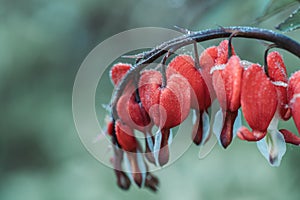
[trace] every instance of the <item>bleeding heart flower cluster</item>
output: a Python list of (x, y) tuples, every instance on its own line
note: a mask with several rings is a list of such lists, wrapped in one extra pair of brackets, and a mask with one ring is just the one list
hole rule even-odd
[[(159, 180), (148, 171), (148, 162), (158, 166), (163, 166), (168, 162), (170, 153), (169, 148), (172, 142), (172, 129), (182, 123), (188, 116), (192, 109), (194, 114), (194, 126), (191, 135), (193, 142), (197, 145), (204, 145), (210, 137), (210, 132), (214, 133), (222, 147), (227, 148), (236, 136), (243, 140), (256, 142), (259, 150), (272, 166), (278, 166), (286, 150), (286, 143), (300, 145), (300, 137), (286, 129), (278, 129), (278, 122), (282, 120), (286, 121), (292, 117), (299, 132), (300, 132), (300, 70), (288, 78), (282, 57), (276, 50), (267, 55), (265, 66), (242, 60), (237, 55), (228, 40), (224, 40), (217, 46), (210, 47), (203, 51), (199, 58), (194, 58), (189, 55), (178, 55), (169, 62), (165, 71), (160, 71), (153, 69), (143, 71), (136, 75), (136, 80), (129, 81), (117, 102), (116, 109), (118, 117), (113, 119), (108, 123), (107, 132), (112, 138), (114, 146), (114, 156), (112, 160), (116, 173), (118, 184), (121, 188), (126, 189), (130, 187), (131, 182), (135, 182), (140, 187), (145, 186), (155, 191)], [(124, 75), (132, 69), (131, 64), (118, 63), (112, 67), (110, 73), (113, 84), (117, 87)], [(220, 104), (220, 110), (215, 114), (213, 126), (210, 128), (210, 108), (215, 100)], [(136, 129), (144, 134), (145, 145), (141, 145), (140, 141), (135, 134)], [(241, 120), (242, 114), (248, 124), (248, 127), (242, 125)], [(160, 130), (155, 134), (151, 133), (154, 125)], [(124, 166), (129, 173), (123, 172)]]

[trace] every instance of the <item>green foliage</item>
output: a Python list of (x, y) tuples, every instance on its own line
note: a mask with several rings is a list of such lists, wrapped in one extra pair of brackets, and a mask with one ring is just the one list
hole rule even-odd
[(300, 28), (300, 8), (299, 8), (291, 14), (285, 21), (279, 24), (276, 28), (282, 31), (289, 32), (287, 31), (292, 31)]
[[(277, 14), (281, 12), (283, 12), (287, 10), (291, 7), (299, 3), (300, 1), (300, 0), (270, 0), (264, 11), (262, 15), (256, 19), (256, 23), (260, 23)], [(278, 25), (277, 24), (276, 29), (287, 32), (295, 30), (299, 28), (300, 26), (300, 11), (299, 13), (300, 8), (299, 8), (291, 14), (289, 15), (290, 16)]]

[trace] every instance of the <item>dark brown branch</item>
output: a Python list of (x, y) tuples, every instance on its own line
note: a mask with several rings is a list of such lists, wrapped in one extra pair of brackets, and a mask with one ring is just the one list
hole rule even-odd
[(234, 32), (234, 37), (250, 38), (268, 41), (275, 44), (279, 48), (286, 50), (300, 58), (300, 44), (296, 41), (284, 35), (270, 30), (251, 27), (241, 27), (238, 26), (234, 27), (224, 27), (216, 29), (210, 29), (196, 32), (192, 32), (189, 34), (184, 35), (164, 43), (151, 50), (147, 52), (143, 53), (143, 57), (125, 76), (119, 84), (116, 90), (114, 97), (111, 102), (112, 112), (113, 118), (117, 120), (118, 116), (116, 109), (116, 104), (129, 80), (132, 78), (149, 64), (153, 62), (160, 57), (170, 50), (174, 51), (184, 46), (191, 44), (195, 42), (200, 42), (220, 38), (225, 38), (230, 37)]

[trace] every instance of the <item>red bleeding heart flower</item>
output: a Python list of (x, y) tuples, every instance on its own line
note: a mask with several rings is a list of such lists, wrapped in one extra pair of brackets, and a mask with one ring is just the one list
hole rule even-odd
[(114, 122), (112, 121), (110, 121), (107, 123), (107, 127), (106, 131), (109, 136), (113, 136), (114, 132)]
[[(154, 159), (152, 154), (151, 149), (153, 149), (153, 141), (154, 139), (151, 132), (152, 125), (151, 120), (148, 114), (145, 110), (141, 103), (138, 99), (137, 95), (136, 90), (132, 82), (129, 82), (123, 93), (123, 94), (120, 98), (117, 103), (117, 111), (120, 118), (125, 124), (133, 129), (136, 129), (144, 133), (145, 137), (146, 145), (146, 151), (145, 149), (146, 156), (150, 162), (154, 163)], [(110, 75), (112, 80), (115, 85), (119, 83), (125, 74), (129, 71), (132, 66), (130, 64), (118, 63), (111, 68)]]
[(199, 61), (201, 67), (201, 71), (206, 84), (209, 90), (212, 102), (215, 98), (215, 95), (212, 83), (212, 77), (210, 73), (212, 67), (215, 66), (217, 57), (218, 57), (218, 50), (216, 46), (215, 46), (208, 48), (203, 51), (200, 56)]
[(117, 140), (120, 146), (126, 151), (132, 152), (136, 152), (136, 151), (138, 144), (133, 132), (132, 128), (123, 123), (121, 120), (117, 120), (115, 123), (115, 131)]
[[(116, 108), (119, 116), (122, 120), (124, 122), (131, 127), (138, 130), (143, 131), (147, 128), (145, 127), (150, 124), (150, 120), (149, 116), (137, 98), (137, 96), (136, 89), (132, 83), (131, 81), (130, 83), (128, 83), (126, 88), (123, 92), (123, 94), (120, 98), (117, 103), (117, 108)], [(114, 65), (110, 71), (110, 75), (112, 82), (113, 80), (114, 85), (117, 85), (122, 79), (132, 66), (129, 64), (119, 63)]]
[[(199, 61), (201, 67), (201, 71), (206, 84), (209, 90), (212, 102), (216, 97), (212, 82), (212, 77), (211, 70), (213, 66), (219, 65), (226, 64), (228, 60), (228, 40), (224, 40), (218, 45), (220, 46), (213, 46), (203, 51), (200, 56)], [(232, 53), (234, 56), (234, 50), (232, 47)]]
[(155, 124), (162, 129), (165, 128), (169, 129), (174, 127), (178, 125), (188, 116), (190, 107), (190, 95), (189, 84), (185, 78), (179, 75), (175, 74), (168, 76), (166, 86), (162, 87), (162, 76), (159, 71), (149, 70), (143, 72), (140, 79), (139, 86), (139, 92), (142, 104), (143, 104), (146, 110), (154, 121)]
[[(213, 80), (213, 84), (216, 94), (218, 100), (223, 114), (223, 126), (220, 135), (220, 140), (223, 147), (225, 148), (231, 143), (233, 136), (233, 128), (235, 120), (238, 114), (238, 110), (240, 107), (241, 85), (243, 72), (243, 68), (240, 63), (240, 59), (236, 56), (231, 56), (226, 65), (217, 65), (212, 68)], [(220, 123), (219, 121), (215, 123)]]
[(122, 95), (118, 101), (117, 106), (117, 111), (119, 116), (122, 120), (125, 123), (129, 126), (140, 131), (145, 132), (146, 132), (151, 129), (151, 120), (148, 114), (140, 102), (137, 101), (135, 92), (131, 93), (130, 92), (126, 92), (126, 93)]
[(297, 71), (297, 72), (293, 74), (289, 80), (288, 87), (288, 93), (289, 105), (291, 109), (292, 113), (292, 116), (298, 130), (298, 133), (300, 133), (300, 71)]
[(244, 71), (243, 76), (242, 82), (241, 97), (241, 105), (244, 116), (249, 125), (253, 129), (250, 131), (245, 127), (240, 128), (238, 132), (238, 136), (242, 139), (250, 141), (257, 141), (261, 139), (266, 135), (268, 127), (276, 111), (278, 101), (277, 98), (277, 93), (275, 87), (270, 80), (266, 75), (262, 67), (256, 64), (252, 64), (248, 69)]
[[(279, 120), (287, 120), (292, 117), (299, 132), (300, 132), (300, 71), (293, 74), (288, 81), (287, 71), (281, 56), (278, 52), (272, 52), (267, 55), (265, 69), (259, 65), (240, 59), (235, 53), (228, 40), (224, 40), (217, 46), (211, 47), (202, 52), (199, 58), (199, 66), (191, 56), (183, 55), (176, 56), (169, 64), (165, 74), (152, 70), (143, 71), (131, 80), (121, 81), (128, 72), (128, 78), (133, 76), (135, 72), (143, 69), (141, 63), (148, 64), (148, 52), (135, 56), (137, 64), (135, 70), (129, 71), (133, 68), (130, 64), (118, 63), (111, 68), (110, 75), (114, 86), (118, 87), (117, 98), (112, 101), (113, 118), (107, 125), (107, 133), (112, 139), (114, 156), (111, 161), (115, 169), (118, 185), (124, 189), (128, 189), (132, 183), (136, 183), (139, 187), (147, 187), (155, 191), (159, 182), (149, 171), (145, 157), (154, 164), (162, 166), (169, 161), (169, 147), (172, 137), (172, 128), (182, 123), (187, 117), (191, 108), (197, 114), (192, 134), (194, 143), (205, 145), (210, 132), (208, 111), (213, 101), (217, 99), (221, 108), (215, 116), (213, 131), (217, 136), (221, 144), (225, 149), (232, 142), (236, 132), (239, 138), (249, 141), (255, 141), (259, 150), (272, 166), (278, 166), (286, 150), (286, 143), (300, 145), (300, 137), (286, 129), (278, 130)], [(146, 143), (145, 147), (140, 144), (134, 132), (136, 130), (143, 132), (146, 137)], [(242, 126), (237, 132), (236, 130), (240, 125), (240, 106), (245, 119), (252, 130)], [(160, 130), (153, 136), (151, 130), (155, 124)], [(151, 56), (163, 55), (156, 51), (150, 51)], [(174, 44), (171, 42), (160, 47), (167, 47), (166, 51)], [(122, 92), (120, 88), (125, 88)], [(215, 109), (211, 109), (213, 114)]]
[(118, 63), (116, 64), (111, 68), (110, 73), (110, 77), (114, 85), (118, 85), (119, 83), (122, 79), (125, 74), (129, 71), (132, 66), (131, 64), (122, 63)]
[(145, 155), (147, 158), (151, 163), (155, 163), (155, 161), (151, 149), (153, 149), (154, 137), (151, 132), (151, 131), (153, 124), (148, 114), (142, 104), (142, 103), (137, 100), (136, 93), (131, 94), (130, 92), (124, 92), (126, 93), (122, 95), (118, 101), (117, 106), (117, 111), (119, 116), (122, 120), (125, 123), (132, 128), (140, 131), (144, 133), (145, 139), (146, 148), (145, 151)]
[[(115, 157), (114, 155), (113, 163), (115, 171), (117, 178), (118, 184), (121, 188), (128, 189), (130, 185), (130, 180), (132, 180), (140, 187), (146, 186), (155, 191), (156, 191), (158, 183), (158, 179), (151, 174), (148, 170), (143, 155), (140, 150), (141, 148), (138, 143), (134, 135), (133, 134), (133, 130), (128, 126), (122, 123), (120, 119), (115, 122), (115, 132), (118, 144), (121, 146), (122, 150), (115, 146), (114, 147), (114, 151)], [(123, 171), (122, 163), (123, 161), (127, 172), (127, 175)]]
[(288, 106), (287, 91), (288, 79), (285, 65), (284, 64), (282, 57), (278, 52), (275, 51), (268, 54), (267, 59), (268, 71), (269, 77), (272, 82), (275, 86), (277, 92), (277, 96), (278, 102), (277, 111), (281, 119), (286, 120), (290, 118), (291, 114), (290, 110)]
[[(181, 75), (188, 80), (190, 85), (191, 95), (191, 108), (195, 109), (197, 113), (196, 123), (194, 125), (192, 136), (194, 143), (198, 145), (202, 142), (203, 137), (203, 133), (207, 135), (207, 131), (203, 130), (203, 120), (204, 116), (202, 115), (207, 115), (207, 109), (210, 107), (211, 103), (210, 95), (208, 89), (199, 69), (196, 68), (194, 59), (188, 55), (179, 55), (174, 58), (169, 64), (167, 70), (167, 74), (172, 75), (170, 74), (177, 73)], [(207, 120), (205, 123), (209, 123)], [(210, 126), (206, 125), (204, 126)]]
[(189, 84), (187, 80), (182, 76), (177, 74), (173, 74), (167, 77), (166, 84), (164, 87), (162, 84), (162, 76), (159, 71), (150, 70), (144, 71), (141, 75), (139, 85), (139, 92), (142, 103), (145, 109), (153, 120), (155, 124), (160, 128), (161, 132), (156, 134), (161, 134), (161, 143), (159, 153), (159, 164), (162, 165), (167, 164), (169, 156), (168, 144), (170, 129), (178, 125), (188, 116), (190, 107), (190, 95)]
[[(258, 140), (257, 145), (258, 149), (262, 154), (269, 162), (273, 166), (279, 166), (282, 158), (286, 151), (286, 143), (299, 144), (300, 140), (298, 137), (286, 129), (278, 130), (278, 123), (280, 119), (287, 120), (290, 116), (290, 110), (287, 104), (287, 78), (286, 69), (284, 65), (283, 60), (281, 56), (278, 52), (273, 52), (267, 55), (267, 66), (269, 78), (275, 89), (277, 94), (273, 99), (277, 99), (277, 108), (275, 113), (267, 129), (267, 134), (260, 140), (256, 138)], [(243, 140), (248, 138), (242, 138), (246, 135), (240, 135)], [(246, 133), (247, 129), (243, 132)]]

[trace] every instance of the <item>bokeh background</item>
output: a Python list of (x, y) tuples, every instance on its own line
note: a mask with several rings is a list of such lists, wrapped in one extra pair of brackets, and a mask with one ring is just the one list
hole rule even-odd
[[(74, 200), (153, 199), (206, 199), (246, 199), (299, 199), (300, 166), (300, 149), (290, 145), (280, 167), (276, 168), (271, 167), (258, 151), (254, 143), (247, 143), (236, 140), (226, 151), (217, 146), (210, 155), (202, 161), (197, 158), (198, 147), (193, 146), (178, 160), (172, 165), (155, 173), (161, 180), (160, 190), (155, 194), (145, 190), (141, 190), (134, 186), (128, 191), (122, 191), (116, 185), (113, 170), (101, 164), (88, 153), (81, 143), (76, 131), (72, 115), (72, 88), (76, 73), (87, 54), (100, 42), (113, 35), (132, 28), (149, 26), (171, 28), (175, 25), (193, 30), (198, 30), (220, 26), (239, 25), (252, 25), (256, 18), (262, 14), (269, 1), (265, 0), (241, 1), (237, 0), (224, 1), (220, 0), (164, 0), (119, 1), (111, 0), (29, 0), (25, 1), (11, 0), (0, 0), (0, 88), (1, 116), (0, 125), (1, 129), (0, 140), (0, 200), (29, 200), (61, 200), (70, 199)], [(235, 39), (234, 44), (243, 58), (262, 63), (263, 59), (263, 47), (261, 43)], [(271, 29), (289, 15), (294, 6), (285, 11), (267, 19), (257, 26)], [(283, 51), (289, 73), (300, 67), (299, 59)], [(295, 31), (286, 34), (300, 42), (300, 31)], [(105, 99), (109, 99), (112, 91), (104, 90), (99, 93)], [(98, 119), (104, 119), (107, 114), (99, 107)], [(296, 131), (292, 121), (281, 125)], [(108, 88), (111, 88), (111, 83), (107, 82)]]

